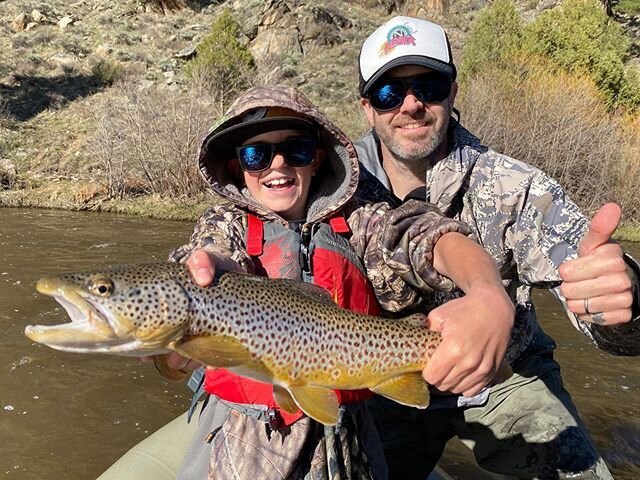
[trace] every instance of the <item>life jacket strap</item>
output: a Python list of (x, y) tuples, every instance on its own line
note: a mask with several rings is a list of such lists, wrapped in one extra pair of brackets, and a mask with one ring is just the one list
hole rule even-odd
[(253, 257), (262, 255), (263, 251), (264, 232), (263, 223), (258, 217), (250, 213), (248, 214), (247, 239), (247, 254)]

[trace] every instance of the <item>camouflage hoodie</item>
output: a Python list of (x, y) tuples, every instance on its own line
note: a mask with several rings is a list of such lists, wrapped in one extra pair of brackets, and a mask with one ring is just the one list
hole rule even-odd
[(362, 259), (381, 306), (388, 310), (397, 310), (397, 304), (408, 305), (417, 299), (417, 292), (396, 272), (400, 270), (416, 284), (427, 290), (436, 289), (452, 290), (454, 286), (450, 280), (438, 274), (431, 265), (433, 245), (442, 234), (452, 231), (468, 233), (468, 228), (459, 222), (442, 216), (438, 209), (423, 202), (408, 205), (400, 212), (391, 212), (387, 202), (365, 204), (354, 196), (358, 185), (359, 169), (355, 148), (348, 138), (296, 89), (284, 86), (263, 86), (250, 89), (237, 99), (223, 118), (203, 140), (198, 159), (200, 170), (213, 191), (224, 200), (206, 212), (199, 218), (189, 243), (177, 249), (170, 257), (175, 261), (184, 261), (195, 248), (206, 248), (220, 252), (235, 261), (248, 272), (252, 272), (253, 264), (246, 251), (247, 212), (255, 214), (265, 221), (273, 221), (288, 226), (288, 222), (277, 214), (255, 201), (227, 168), (227, 161), (219, 152), (207, 150), (207, 143), (210, 138), (236, 122), (238, 118), (256, 109), (274, 107), (286, 108), (301, 115), (319, 125), (321, 145), (325, 150), (326, 158), (313, 180), (308, 200), (305, 224), (325, 221), (339, 212), (344, 213), (351, 230), (350, 242), (357, 256)]
[[(516, 306), (516, 317), (510, 346), (507, 353), (507, 360), (512, 363), (522, 356), (530, 346), (553, 348), (553, 343), (542, 331), (538, 323), (531, 297), (533, 287), (554, 288), (561, 282), (556, 269), (566, 260), (576, 256), (578, 244), (588, 228), (588, 222), (559, 184), (540, 170), (489, 149), (467, 130), (453, 120), (450, 130), (451, 152), (427, 171), (425, 199), (437, 205), (448, 216), (461, 220), (470, 226), (476, 238), (497, 263), (501, 271), (504, 283)], [(567, 311), (574, 325), (600, 347), (614, 354), (629, 355), (640, 355), (640, 321), (617, 327), (608, 327), (585, 323)], [(363, 166), (360, 191), (372, 200), (389, 194), (390, 186), (380, 162), (380, 153), (377, 138), (370, 132), (355, 144)], [(455, 293), (437, 293), (439, 303), (443, 303)], [(638, 263), (628, 256), (627, 262), (637, 273)]]

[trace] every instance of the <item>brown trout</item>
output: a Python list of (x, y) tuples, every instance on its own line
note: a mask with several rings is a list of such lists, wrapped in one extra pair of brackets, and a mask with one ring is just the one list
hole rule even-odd
[[(299, 408), (309, 416), (326, 425), (337, 423), (339, 406), (334, 389), (368, 389), (402, 404), (425, 409), (429, 403), (429, 389), (421, 373), (441, 339), (440, 334), (426, 328), (426, 317), (420, 313), (394, 320), (356, 313), (337, 306), (324, 288), (296, 281), (268, 278), (229, 272), (220, 274), (210, 287), (202, 288), (193, 283), (185, 267), (179, 264), (162, 263), (116, 267), (100, 272), (73, 273), (38, 280), (37, 290), (56, 299), (68, 313), (72, 323), (48, 326), (41, 325), (27, 326), (24, 333), (32, 340), (61, 351), (136, 356), (157, 355), (173, 351), (212, 367), (226, 368), (238, 374), (274, 385), (274, 397), (283, 410), (294, 413)], [(165, 365), (164, 375), (172, 376)]]

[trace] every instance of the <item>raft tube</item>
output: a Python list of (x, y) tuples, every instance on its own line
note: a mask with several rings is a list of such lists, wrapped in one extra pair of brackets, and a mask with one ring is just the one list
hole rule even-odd
[[(128, 451), (101, 475), (96, 480), (175, 480), (178, 468), (197, 427), (197, 417), (187, 424), (187, 412), (181, 415), (136, 445)], [(455, 480), (438, 467), (426, 480)]]

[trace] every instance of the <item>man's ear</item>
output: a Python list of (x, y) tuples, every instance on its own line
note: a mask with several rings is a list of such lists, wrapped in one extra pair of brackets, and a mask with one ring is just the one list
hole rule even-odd
[(451, 90), (449, 96), (449, 100), (452, 107), (458, 91), (458, 85), (456, 81), (453, 81), (452, 83)]
[(360, 100), (360, 104), (364, 112), (370, 126), (373, 127), (374, 125), (373, 121), (374, 115), (374, 110), (369, 101), (367, 98), (361, 97)]

